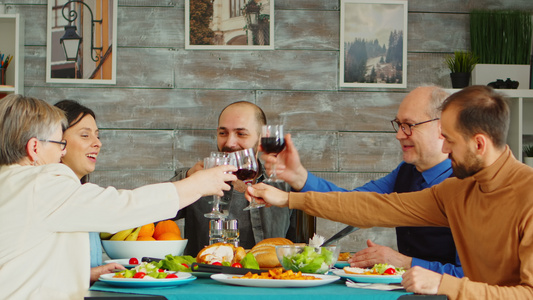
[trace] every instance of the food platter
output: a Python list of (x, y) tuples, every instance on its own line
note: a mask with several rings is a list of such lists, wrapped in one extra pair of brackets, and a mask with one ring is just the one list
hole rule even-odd
[(236, 277), (240, 277), (243, 275), (225, 274), (212, 274), (211, 278), (222, 283), (233, 285), (253, 287), (272, 287), (276, 288), (283, 287), (311, 287), (329, 284), (330, 283), (338, 280), (341, 278), (338, 276), (329, 275), (307, 274), (302, 274), (313, 276), (321, 279), (319, 280), (291, 280), (269, 279), (249, 279), (233, 278)]
[(341, 277), (350, 279), (356, 282), (365, 283), (382, 283), (386, 284), (395, 283), (401, 283), (402, 279), (402, 275), (362, 275), (346, 273), (344, 270), (333, 270), (332, 272), (336, 275)]
[(114, 274), (113, 273), (101, 275), (98, 280), (110, 285), (120, 287), (150, 288), (157, 287), (172, 287), (186, 284), (196, 279), (197, 278), (189, 273), (183, 272), (177, 272), (178, 278), (160, 279), (142, 278), (144, 279), (132, 278), (113, 278)]
[(138, 264), (131, 264), (129, 263), (129, 259), (113, 259), (109, 260), (105, 260), (104, 263), (106, 264), (113, 263), (117, 263), (127, 268), (132, 268), (136, 266), (138, 266)]

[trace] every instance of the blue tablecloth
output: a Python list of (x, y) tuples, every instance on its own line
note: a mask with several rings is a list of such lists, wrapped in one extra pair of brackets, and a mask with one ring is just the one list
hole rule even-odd
[(295, 288), (271, 288), (247, 287), (227, 285), (208, 278), (199, 278), (187, 284), (170, 288), (126, 288), (114, 287), (101, 282), (96, 282), (90, 290), (100, 291), (128, 293), (139, 294), (160, 295), (165, 297), (170, 300), (180, 299), (195, 300), (205, 299), (249, 300), (266, 300), (285, 299), (280, 297), (290, 297), (291, 300), (307, 300), (322, 299), (326, 300), (337, 299), (352, 299), (365, 300), (370, 299), (389, 300), (395, 300), (402, 295), (409, 294), (405, 290), (395, 291), (382, 291), (354, 288), (347, 287), (343, 279), (327, 285), (315, 287)]

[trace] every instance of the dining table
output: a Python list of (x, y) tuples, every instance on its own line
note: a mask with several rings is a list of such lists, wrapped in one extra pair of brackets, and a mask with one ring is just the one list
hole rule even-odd
[(378, 299), (383, 300), (447, 300), (445, 295), (418, 295), (410, 293), (403, 289), (395, 290), (378, 290), (363, 288), (348, 287), (343, 277), (338, 280), (322, 286), (304, 287), (256, 287), (232, 285), (216, 281), (207, 276), (199, 276), (194, 280), (182, 285), (171, 287), (118, 287), (99, 281), (92, 285), (85, 299), (97, 300), (112, 299), (118, 300), (131, 298), (141, 300), (162, 299), (174, 300), (178, 299), (197, 300), (215, 299), (230, 300), (271, 300), (281, 297), (280, 299), (303, 300), (321, 300), (340, 299), (347, 300), (351, 299), (364, 300)]

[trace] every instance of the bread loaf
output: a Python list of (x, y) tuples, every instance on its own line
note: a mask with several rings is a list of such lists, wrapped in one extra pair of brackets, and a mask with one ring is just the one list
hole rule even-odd
[(281, 267), (281, 264), (278, 259), (276, 253), (275, 246), (282, 245), (293, 245), (293, 242), (287, 239), (283, 238), (270, 238), (262, 241), (258, 243), (251, 249), (251, 253), (253, 254), (256, 259), (258, 263), (260, 268), (268, 268)]
[(232, 244), (220, 243), (217, 243), (204, 247), (198, 254), (196, 258), (197, 262), (200, 263), (211, 264), (215, 262), (228, 262), (232, 264), (236, 262), (240, 262), (246, 254), (244, 248), (240, 247), (236, 247)]

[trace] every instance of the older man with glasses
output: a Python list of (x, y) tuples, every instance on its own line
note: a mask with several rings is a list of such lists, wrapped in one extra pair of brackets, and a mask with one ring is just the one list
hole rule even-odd
[[(385, 194), (395, 192), (399, 193), (417, 191), (433, 186), (453, 175), (450, 161), (447, 154), (442, 153), (443, 138), (440, 132), (440, 114), (439, 107), (448, 95), (445, 91), (438, 87), (432, 86), (418, 87), (409, 93), (404, 99), (400, 105), (395, 119), (391, 121), (403, 153), (403, 161), (399, 166), (386, 176), (357, 188), (352, 191), (360, 191), (375, 192)], [(388, 263), (400, 267), (409, 268), (413, 266), (420, 266), (441, 273), (445, 273), (462, 278), (463, 273), (452, 236), (449, 228), (439, 227), (396, 227), (398, 252), (390, 248), (367, 241), (368, 248), (355, 253), (349, 261), (353, 267), (367, 267), (372, 266), (376, 263)], [(302, 192), (313, 191), (321, 192), (340, 191), (349, 191), (310, 173), (301, 164), (298, 153), (289, 135), (286, 138), (286, 149), (278, 155), (277, 159), (272, 156), (263, 155), (269, 172), (271, 163), (277, 161), (277, 176), (290, 184), (293, 190)]]

